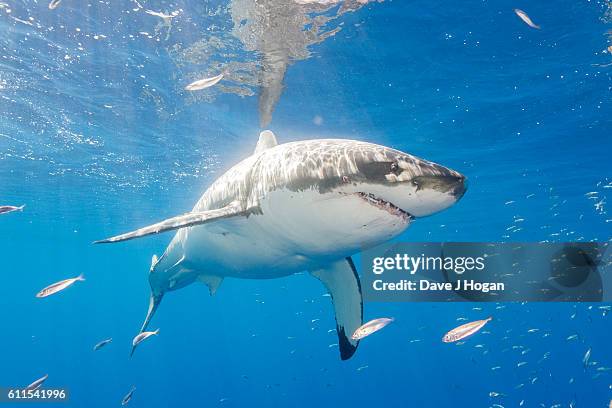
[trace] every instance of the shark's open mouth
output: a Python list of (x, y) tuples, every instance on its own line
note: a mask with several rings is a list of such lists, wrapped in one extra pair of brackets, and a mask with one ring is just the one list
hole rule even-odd
[(406, 221), (412, 221), (415, 217), (411, 214), (394, 205), (393, 203), (386, 201), (370, 193), (358, 192), (355, 194), (368, 203), (391, 214), (392, 215), (400, 217)]

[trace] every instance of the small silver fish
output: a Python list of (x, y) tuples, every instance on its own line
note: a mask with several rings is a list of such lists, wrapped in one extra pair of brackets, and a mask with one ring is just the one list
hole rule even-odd
[(529, 26), (532, 28), (536, 29), (540, 29), (541, 27), (540, 26), (535, 24), (527, 14), (523, 11), (519, 9), (514, 9), (515, 14), (524, 22)]
[(355, 330), (351, 337), (354, 340), (360, 340), (380, 330), (395, 320), (392, 318), (379, 318), (370, 321), (361, 326)]
[(218, 83), (224, 77), (223, 73), (216, 76), (195, 81), (186, 86), (184, 90), (193, 91), (204, 89), (212, 86)]
[(448, 343), (459, 341), (472, 335), (479, 331), (485, 324), (492, 320), (492, 317), (489, 318), (468, 323), (455, 328), (450, 331), (443, 336), (442, 341)]
[(39, 291), (36, 295), (37, 298), (43, 298), (51, 295), (61, 291), (69, 287), (78, 281), (85, 281), (83, 274), (80, 274), (78, 277), (67, 279), (50, 285)]
[(134, 387), (133, 385), (130, 390), (121, 401), (121, 405), (123, 406), (128, 404), (132, 398), (133, 394), (136, 389), (135, 385)]
[(588, 367), (591, 354), (591, 348), (589, 348), (586, 352), (583, 358), (583, 365), (586, 371), (587, 366)]
[(146, 13), (150, 15), (162, 18), (165, 22), (179, 15), (180, 11), (173, 11), (173, 12), (169, 14), (165, 14), (162, 12), (158, 12), (151, 10), (145, 10), (145, 14)]
[(565, 339), (569, 341), (571, 340), (574, 340), (578, 338), (578, 335), (576, 334), (574, 334), (569, 336)]
[(140, 333), (136, 336), (134, 338), (132, 344), (135, 347), (143, 341), (149, 337), (153, 335), (158, 335), (159, 331), (159, 329), (158, 329), (154, 331), (147, 331)]
[(18, 211), (23, 211), (23, 210), (25, 207), (25, 205), (17, 206), (12, 206), (8, 205), (6, 206), (0, 206), (0, 214), (3, 214)]
[(32, 383), (25, 388), (26, 391), (34, 391), (40, 387), (46, 380), (48, 378), (48, 374), (45, 374), (44, 376), (37, 380)]
[(48, 4), (48, 8), (51, 10), (53, 10), (55, 9), (60, 5), (61, 1), (62, 0), (50, 0), (52, 1)]
[(93, 350), (96, 351), (108, 344), (112, 342), (112, 338), (108, 338), (108, 339), (103, 340), (98, 343), (94, 346)]

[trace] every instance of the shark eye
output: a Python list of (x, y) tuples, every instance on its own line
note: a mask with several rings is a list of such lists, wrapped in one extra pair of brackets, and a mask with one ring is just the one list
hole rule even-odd
[(350, 181), (349, 177), (347, 176), (342, 176), (342, 182), (345, 183), (349, 183)]
[(392, 162), (390, 166), (390, 171), (393, 173), (397, 174), (400, 169), (398, 163), (396, 162)]

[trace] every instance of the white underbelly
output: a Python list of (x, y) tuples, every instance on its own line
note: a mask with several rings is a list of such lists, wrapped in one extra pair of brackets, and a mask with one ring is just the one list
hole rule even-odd
[(232, 218), (192, 228), (184, 236), (183, 248), (186, 262), (203, 272), (220, 276), (232, 276), (246, 278), (274, 278), (306, 270), (344, 258), (362, 250), (386, 242), (407, 229), (408, 221), (367, 203), (358, 197), (333, 193), (322, 195), (314, 191), (299, 192), (279, 191), (268, 195), (261, 203), (262, 214)]

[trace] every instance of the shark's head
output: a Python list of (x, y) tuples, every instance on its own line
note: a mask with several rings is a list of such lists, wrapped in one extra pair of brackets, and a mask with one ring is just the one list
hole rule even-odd
[(452, 206), (463, 196), (467, 188), (466, 177), (456, 171), (394, 149), (367, 143), (358, 143), (347, 156), (350, 158), (348, 166), (343, 166), (346, 170), (332, 189), (339, 192), (357, 194), (372, 204), (405, 213), (413, 218), (429, 216)]

